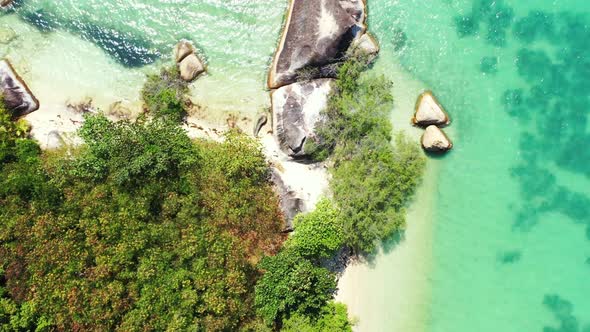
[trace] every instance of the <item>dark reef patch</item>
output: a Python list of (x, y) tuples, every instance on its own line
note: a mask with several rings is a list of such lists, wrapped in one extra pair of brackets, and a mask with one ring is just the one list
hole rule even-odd
[(581, 329), (579, 320), (573, 314), (573, 307), (572, 303), (555, 294), (546, 294), (543, 301), (544, 306), (552, 312), (556, 319), (559, 325), (558, 327), (554, 327), (546, 326), (543, 328), (543, 332), (586, 332), (590, 331), (590, 324)]
[(40, 31), (47, 33), (60, 29), (67, 31), (95, 44), (121, 64), (127, 67), (138, 67), (155, 62), (161, 58), (165, 49), (169, 49), (172, 45), (154, 45), (149, 39), (126, 32), (107, 26), (101, 26), (90, 22), (78, 21), (63, 21), (53, 13), (40, 9), (28, 9), (24, 6), (15, 10), (22, 20), (30, 24)]
[(480, 64), (480, 70), (482, 73), (489, 74), (494, 74), (498, 72), (498, 67), (497, 69), (498, 63), (498, 57), (492, 56), (482, 57)]
[(522, 252), (518, 250), (514, 250), (512, 251), (508, 251), (499, 253), (497, 257), (497, 259), (500, 263), (505, 264), (512, 264), (517, 262), (520, 261), (520, 260), (522, 256)]

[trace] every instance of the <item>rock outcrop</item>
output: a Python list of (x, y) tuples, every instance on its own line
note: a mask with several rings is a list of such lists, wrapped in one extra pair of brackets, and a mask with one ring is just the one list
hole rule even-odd
[(206, 71), (205, 65), (197, 55), (193, 46), (187, 41), (180, 41), (174, 49), (174, 56), (178, 66), (180, 73), (181, 78), (185, 81), (190, 82), (196, 79), (200, 75)]
[(312, 68), (318, 73), (314, 76), (327, 77), (323, 73), (322, 68), (340, 60), (346, 53), (353, 40), (365, 32), (365, 3), (361, 0), (291, 0), (285, 28), (268, 77), (268, 87), (273, 89), (296, 82), (300, 71)]
[(47, 136), (47, 140), (46, 149), (58, 149), (66, 145), (65, 141), (62, 136), (57, 130), (52, 130), (54, 131), (49, 132)]
[(1, 0), (0, 3), (0, 7), (6, 7), (12, 4), (13, 2), (13, 0)]
[(441, 129), (434, 125), (429, 125), (426, 129), (422, 137), (421, 142), (423, 147), (426, 151), (433, 152), (445, 152), (451, 149), (453, 145), (451, 141)]
[(376, 39), (369, 33), (365, 33), (358, 38), (353, 42), (352, 49), (354, 55), (362, 55), (367, 57), (367, 62), (372, 62), (377, 56), (380, 50), (379, 45)]
[(266, 114), (262, 114), (258, 119), (253, 129), (253, 134), (256, 138), (257, 137), (262, 128), (267, 124), (268, 120), (268, 118)]
[(273, 126), (275, 137), (281, 149), (288, 155), (295, 158), (306, 157), (304, 147), (306, 140), (313, 138), (315, 126), (321, 118), (321, 111), (326, 107), (329, 94), (332, 88), (332, 79), (318, 79), (311, 81), (291, 84), (278, 89), (271, 94), (274, 123)]
[(426, 91), (419, 96), (415, 108), (415, 114), (412, 120), (413, 124), (424, 127), (431, 125), (444, 126), (450, 124), (450, 118), (431, 91)]
[(0, 92), (1, 92), (4, 104), (14, 117), (18, 117), (26, 115), (39, 109), (39, 102), (31, 92), (26, 84), (16, 72), (8, 60), (2, 60), (0, 63)]
[(297, 214), (303, 212), (305, 208), (305, 204), (303, 200), (297, 196), (297, 193), (284, 183), (280, 173), (276, 168), (272, 168), (271, 176), (271, 180), (279, 197), (279, 204), (285, 220), (285, 223), (283, 227), (283, 232), (289, 232), (293, 231), (293, 220)]

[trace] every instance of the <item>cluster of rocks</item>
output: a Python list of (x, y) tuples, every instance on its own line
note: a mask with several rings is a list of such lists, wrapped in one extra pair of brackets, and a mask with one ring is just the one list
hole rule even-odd
[(0, 91), (2, 95), (3, 102), (9, 112), (15, 117), (20, 117), (35, 111), (39, 109), (39, 102), (30, 90), (26, 84), (17, 73), (7, 58), (0, 61)]
[[(337, 66), (348, 56), (364, 55), (371, 62), (379, 53), (379, 46), (376, 40), (366, 32), (366, 5), (364, 0), (299, 0), (290, 2), (286, 23), (282, 36), (268, 75), (268, 86), (271, 91), (272, 113), (272, 126), (275, 139), (282, 152), (291, 158), (300, 162), (310, 163), (309, 156), (305, 149), (305, 142), (317, 139), (314, 131), (317, 123), (322, 120), (322, 112), (327, 105), (329, 96), (332, 90)], [(295, 211), (293, 207), (301, 208), (300, 199), (286, 185), (278, 185), (277, 189), (282, 200), (281, 205), (288, 224), (299, 210)], [(280, 172), (275, 172), (274, 179), (280, 179)], [(257, 122), (255, 133), (261, 130)]]
[(420, 95), (416, 103), (415, 112), (412, 122), (415, 125), (426, 128), (421, 140), (421, 144), (426, 151), (433, 152), (445, 152), (451, 149), (454, 145), (441, 128), (450, 124), (450, 119), (448, 115), (431, 91), (426, 91)]
[(205, 66), (203, 62), (196, 53), (195, 49), (191, 43), (187, 41), (180, 41), (174, 49), (174, 57), (179, 69), (180, 74), (181, 78), (185, 81), (190, 82), (194, 80), (200, 75), (206, 71)]
[(305, 141), (313, 137), (315, 124), (321, 120), (320, 112), (325, 108), (335, 74), (333, 68), (347, 56), (363, 53), (370, 59), (374, 59), (379, 51), (379, 47), (375, 39), (367, 33), (365, 24), (366, 12), (365, 3), (361, 0), (300, 0), (291, 2), (286, 24), (268, 76), (268, 87), (272, 90), (273, 131), (282, 150), (291, 157), (304, 158), (308, 155), (303, 148)]

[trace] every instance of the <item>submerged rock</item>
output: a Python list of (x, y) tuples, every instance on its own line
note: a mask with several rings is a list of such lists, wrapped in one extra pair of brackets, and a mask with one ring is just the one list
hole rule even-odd
[(413, 124), (425, 127), (425, 126), (434, 125), (440, 126), (447, 125), (450, 123), (449, 117), (440, 104), (434, 96), (431, 91), (426, 91), (420, 95), (416, 103), (415, 110), (415, 114), (412, 120)]
[[(287, 16), (287, 22), (268, 77), (268, 86), (272, 89), (293, 83), (297, 80), (298, 71), (311, 67), (317, 69), (338, 61), (345, 55), (352, 41), (366, 30), (364, 23), (365, 19), (365, 6), (363, 0), (299, 0), (290, 2), (290, 7)], [(320, 68), (317, 73), (323, 73)]]
[(286, 154), (292, 157), (297, 158), (305, 157), (304, 145), (307, 139), (313, 138), (315, 126), (321, 118), (321, 111), (326, 107), (333, 80), (329, 79), (319, 79), (311, 81), (291, 84), (278, 89), (271, 94), (274, 123), (274, 133), (280, 147)]
[(0, 44), (8, 44), (17, 38), (17, 34), (12, 28), (8, 27), (4, 27), (0, 28)]
[(421, 143), (423, 147), (426, 151), (433, 152), (444, 152), (450, 150), (453, 146), (451, 141), (441, 129), (434, 125), (429, 125), (426, 129), (422, 137)]
[(191, 53), (182, 60), (179, 64), (179, 69), (181, 78), (186, 81), (190, 82), (197, 78), (201, 74), (205, 71), (205, 67), (199, 58), (193, 53)]
[(39, 103), (26, 84), (16, 72), (8, 60), (2, 60), (0, 63), (0, 90), (5, 105), (12, 115), (18, 117), (23, 116), (39, 109)]
[(13, 3), (13, 0), (0, 0), (0, 7), (6, 7)]

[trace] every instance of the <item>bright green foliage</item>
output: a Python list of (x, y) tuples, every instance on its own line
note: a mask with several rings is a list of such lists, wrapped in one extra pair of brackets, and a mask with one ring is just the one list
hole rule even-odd
[(259, 266), (265, 273), (256, 285), (255, 303), (259, 314), (269, 325), (280, 323), (283, 319), (295, 314), (299, 314), (309, 317), (317, 317), (327, 302), (331, 299), (336, 287), (336, 280), (334, 275), (324, 268), (316, 266), (293, 250), (286, 249), (275, 256), (264, 258)]
[(317, 203), (316, 209), (312, 212), (304, 215), (300, 214), (294, 219), (295, 233), (291, 236), (286, 245), (290, 248), (297, 251), (302, 255), (308, 258), (329, 258), (342, 246), (344, 242), (342, 225), (338, 217), (338, 211), (329, 200), (324, 199)]
[(10, 150), (10, 160), (0, 164), (0, 331), (231, 331), (254, 327), (259, 322), (254, 309), (254, 287), (260, 273), (256, 266), (261, 257), (276, 252), (283, 241), (278, 203), (268, 179), (268, 170), (258, 146), (246, 137), (232, 133), (224, 143), (191, 142), (179, 128), (164, 120), (113, 123), (101, 116), (87, 118), (81, 133), (87, 144), (64, 159), (55, 159), (58, 154), (42, 159), (38, 148), (32, 140), (8, 138), (15, 141)]
[(141, 117), (137, 122), (122, 121), (118, 122), (112, 122), (102, 115), (87, 117), (79, 133), (86, 143), (86, 148), (78, 160), (75, 171), (75, 175), (92, 180), (105, 180), (108, 176), (117, 184), (127, 185), (141, 181), (162, 179), (166, 177), (171, 178), (176, 178), (183, 172), (196, 166), (198, 153), (196, 148), (181, 128), (169, 121), (158, 119), (147, 121)]
[(175, 65), (170, 67), (162, 69), (159, 75), (148, 75), (147, 80), (141, 92), (145, 106), (149, 113), (155, 117), (166, 118), (176, 122), (181, 121), (186, 115), (186, 107), (188, 100), (186, 96), (188, 92), (188, 86), (186, 82), (180, 78), (179, 70)]
[(348, 319), (347, 314), (347, 306), (341, 303), (330, 302), (322, 308), (319, 318), (315, 321), (309, 317), (298, 314), (294, 314), (288, 319), (283, 322), (282, 332), (352, 332), (352, 325)]
[(378, 241), (403, 228), (405, 216), (404, 207), (415, 190), (424, 166), (424, 159), (417, 145), (400, 136), (392, 143), (392, 127), (387, 117), (392, 107), (391, 83), (383, 78), (363, 77), (361, 74), (365, 67), (365, 62), (353, 59), (344, 64), (340, 69), (335, 91), (330, 98), (326, 113), (327, 120), (317, 127), (321, 144), (309, 148), (315, 148), (315, 156), (325, 156), (332, 152), (334, 164), (331, 184), (336, 204), (340, 210), (339, 218), (343, 228), (345, 244), (360, 252), (373, 252)]

